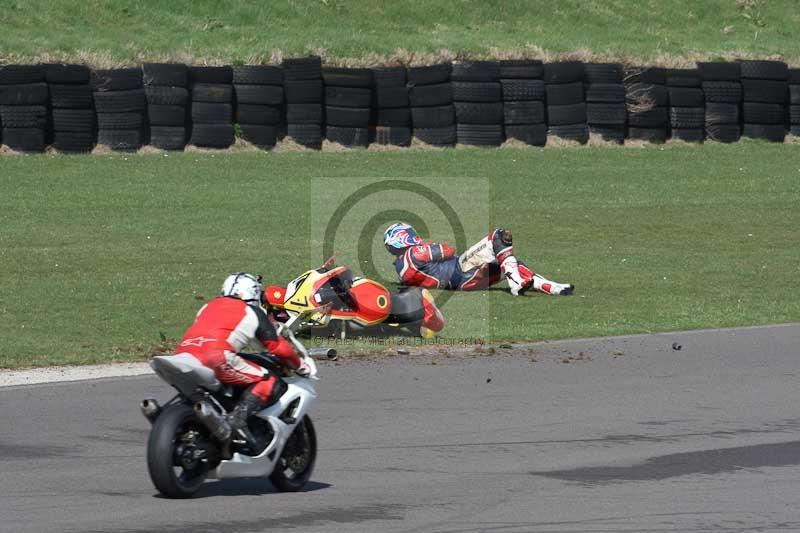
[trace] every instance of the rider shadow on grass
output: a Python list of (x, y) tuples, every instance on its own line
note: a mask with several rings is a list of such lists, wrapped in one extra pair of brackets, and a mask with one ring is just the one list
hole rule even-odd
[[(280, 493), (268, 480), (253, 478), (244, 478), (242, 479), (233, 479), (214, 481), (205, 483), (191, 499), (197, 499), (220, 496), (245, 496), (250, 495), (254, 496)], [(333, 485), (325, 483), (308, 481), (301, 492), (310, 492), (327, 489)], [(154, 498), (165, 498), (162, 494), (155, 493)]]

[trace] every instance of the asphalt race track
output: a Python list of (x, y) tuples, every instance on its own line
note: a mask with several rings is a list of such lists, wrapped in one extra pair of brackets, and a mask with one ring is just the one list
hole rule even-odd
[(69, 531), (199, 533), (217, 531), (455, 532), (722, 531), (786, 531), (800, 528), (800, 324), (781, 326), (548, 343), (476, 357), (394, 357), (382, 360), (321, 362), (320, 402), (314, 413), (321, 449), (310, 490), (296, 494), (276, 493), (266, 480), (209, 481), (194, 500), (172, 501), (157, 496), (149, 480), (144, 459), (148, 425), (138, 410), (138, 400), (151, 395), (166, 400), (171, 390), (153, 376), (0, 388), (0, 532)]

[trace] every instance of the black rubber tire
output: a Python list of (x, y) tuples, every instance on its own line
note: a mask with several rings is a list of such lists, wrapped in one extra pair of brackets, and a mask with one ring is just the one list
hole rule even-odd
[(288, 123), (297, 124), (321, 124), (323, 120), (323, 104), (313, 103), (311, 104), (287, 104), (286, 109), (286, 119)]
[(233, 103), (233, 86), (222, 84), (206, 84), (200, 83), (192, 86), (191, 91), (191, 98), (193, 102), (220, 103)]
[(584, 102), (584, 88), (583, 83), (577, 82), (575, 83), (553, 84), (546, 85), (546, 99), (548, 105), (569, 105)]
[(49, 84), (50, 101), (53, 108), (82, 109), (91, 109), (93, 104), (93, 99), (91, 86), (87, 84)]
[(794, 105), (789, 107), (789, 123), (793, 125), (800, 125), (800, 105)]
[(669, 107), (670, 126), (674, 129), (702, 129), (705, 123), (705, 108), (701, 107)]
[(437, 128), (421, 128), (415, 127), (412, 132), (414, 137), (425, 143), (435, 146), (455, 146), (457, 138), (456, 125)]
[(755, 103), (745, 101), (742, 105), (742, 118), (744, 123), (771, 125), (785, 124), (787, 119), (787, 107), (781, 104)]
[(706, 124), (706, 135), (707, 139), (724, 143), (733, 143), (738, 141), (741, 135), (741, 130), (739, 124), (711, 124), (713, 125)]
[(548, 105), (547, 108), (548, 125), (553, 126), (563, 126), (581, 124), (587, 123), (586, 103), (579, 103), (577, 104), (552, 106)]
[(187, 110), (185, 106), (173, 105), (150, 105), (148, 108), (148, 115), (149, 123), (154, 126), (177, 126), (184, 127), (186, 122)]
[(2, 143), (14, 150), (24, 152), (40, 152), (44, 151), (45, 145), (45, 132), (43, 128), (12, 128), (2, 127)]
[(68, 132), (93, 132), (95, 127), (95, 113), (90, 109), (52, 109), (53, 128), (55, 131)]
[(671, 138), (677, 140), (689, 143), (702, 143), (705, 138), (704, 128), (672, 128), (671, 133)]
[(789, 134), (798, 137), (800, 137), (800, 125), (791, 125), (789, 130)]
[(752, 124), (744, 123), (742, 136), (754, 139), (760, 139), (778, 143), (784, 142), (786, 134), (786, 129), (784, 125), (764, 124)]
[(411, 124), (416, 128), (438, 128), (455, 125), (456, 121), (455, 108), (453, 104), (448, 104), (450, 105), (427, 107), (411, 108)]
[(499, 125), (502, 125), (504, 119), (503, 104), (500, 102), (486, 103), (462, 102), (455, 102), (454, 105), (457, 124)]
[(283, 85), (284, 79), (283, 70), (280, 66), (274, 65), (246, 65), (242, 66), (232, 66), (232, 83), (246, 85)]
[(186, 127), (153, 126), (150, 130), (150, 145), (160, 149), (180, 151), (184, 149), (186, 145)]
[(705, 122), (706, 126), (712, 125), (733, 124), (738, 125), (739, 123), (740, 115), (739, 106), (735, 104), (717, 103), (707, 103), (705, 110)]
[(511, 60), (503, 60), (498, 62), (499, 74), (499, 78), (504, 78), (541, 79), (544, 72), (544, 66), (541, 60), (525, 59), (513, 59)]
[(2, 105), (0, 108), (0, 122), (4, 127), (11, 128), (45, 128), (47, 124), (47, 107), (43, 105), (25, 106), (14, 106)]
[(405, 86), (391, 87), (376, 87), (375, 92), (375, 104), (376, 108), (390, 108), (407, 107), (410, 105), (410, 101), (408, 97), (408, 92)]
[(624, 85), (620, 84), (593, 83), (585, 86), (585, 98), (587, 102), (604, 103), (624, 103), (626, 93)]
[(373, 84), (372, 70), (365, 68), (350, 68), (324, 67), (322, 70), (322, 77), (326, 86), (331, 86), (357, 88), (371, 88)]
[[(406, 107), (407, 108), (381, 109), (376, 110), (376, 125), (386, 127), (410, 127), (412, 123), (412, 113), (411, 109)], [(452, 105), (450, 105), (451, 113), (454, 123), (454, 111), (452, 111)]]
[(787, 78), (788, 83), (793, 84), (800, 84), (800, 68), (789, 68)]
[(504, 140), (504, 129), (502, 124), (496, 125), (474, 124), (457, 124), (457, 144), (477, 146), (500, 146)]
[(321, 147), (322, 139), (322, 126), (318, 124), (295, 124), (289, 123), (287, 126), (287, 136), (298, 144), (311, 148), (319, 149)]
[(305, 432), (308, 437), (309, 455), (308, 464), (302, 473), (298, 473), (297, 478), (289, 478), (279, 469), (282, 459), (279, 460), (275, 470), (269, 477), (275, 488), (282, 492), (297, 492), (303, 489), (312, 474), (316, 459), (317, 453), (317, 441), (315, 429), (310, 417), (305, 416), (301, 422), (296, 427), (295, 431), (301, 428), (301, 423), (305, 428)]
[(729, 103), (738, 104), (742, 98), (742, 88), (740, 82), (722, 81), (704, 81), (702, 84), (702, 89), (704, 93), (706, 102), (721, 103)]
[(580, 61), (565, 61), (563, 62), (548, 63), (544, 64), (543, 79), (546, 84), (559, 84), (579, 82), (583, 82), (584, 70), (584, 64)]
[(405, 87), (407, 80), (406, 71), (405, 67), (378, 67), (372, 69), (373, 80), (375, 88), (401, 87)]
[(654, 107), (647, 110), (634, 112), (628, 111), (627, 121), (628, 125), (637, 128), (649, 128), (664, 129), (669, 123), (668, 107)]
[(410, 127), (394, 127), (378, 126), (374, 128), (373, 137), (373, 142), (382, 145), (409, 146), (411, 143), (411, 138), (412, 136)]
[(189, 85), (202, 84), (216, 84), (229, 85), (233, 83), (233, 74), (231, 66), (188, 66), (188, 77)]
[(6, 65), (0, 67), (0, 85), (25, 85), (38, 83), (46, 81), (46, 70), (44, 65)]
[(784, 81), (755, 80), (751, 79), (742, 79), (742, 100), (745, 102), (758, 102), (763, 103), (786, 104), (788, 100), (788, 84)]
[(323, 85), (321, 80), (287, 80), (284, 85), (285, 89), (285, 99), (287, 103), (322, 103), (324, 94)]
[(147, 86), (145, 90), (147, 102), (152, 105), (186, 105), (189, 101), (189, 93), (188, 89), (181, 87), (173, 87)]
[(741, 78), (741, 71), (739, 63), (733, 62), (698, 62), (697, 64), (701, 77), (704, 82), (709, 81), (719, 81), (738, 82)]
[(143, 117), (142, 113), (126, 112), (124, 113), (97, 113), (97, 127), (101, 130), (129, 130), (140, 129), (143, 124)]
[(350, 128), (366, 128), (369, 126), (371, 114), (371, 108), (367, 107), (362, 108), (331, 106), (325, 106), (325, 121), (327, 125)]
[(624, 74), (623, 81), (626, 85), (633, 84), (662, 85), (666, 85), (666, 69), (661, 67), (639, 66), (632, 66), (624, 69)]
[(664, 143), (668, 137), (668, 132), (666, 128), (651, 128), (629, 127), (628, 130), (628, 134), (627, 138), (633, 140), (640, 140), (652, 143)]
[(0, 104), (5, 105), (30, 105), (47, 104), (49, 95), (48, 86), (46, 83), (30, 83), (32, 84), (9, 85), (0, 85)]
[(333, 106), (359, 108), (370, 107), (372, 102), (372, 90), (368, 88), (345, 87), (333, 86), (325, 86), (325, 104)]
[(740, 61), (741, 79), (773, 80), (784, 81), (788, 79), (788, 67), (786, 63), (779, 61), (755, 60), (745, 60)]
[(702, 107), (705, 103), (705, 97), (702, 89), (690, 87), (668, 87), (669, 99), (669, 105), (675, 107)]
[(452, 66), (450, 62), (427, 66), (413, 67), (407, 69), (407, 83), (414, 86), (440, 84), (450, 81), (451, 77)]
[(229, 148), (235, 141), (234, 125), (230, 124), (225, 124), (219, 123), (211, 124), (193, 123), (191, 130), (189, 143), (198, 147), (221, 148)]
[(665, 106), (669, 105), (669, 94), (666, 86), (644, 83), (633, 83), (626, 86), (626, 102), (635, 105), (640, 105)]
[(312, 80), (321, 80), (321, 58), (318, 56), (308, 56), (310, 57), (283, 59), (282, 66), (285, 81)]
[(94, 92), (119, 91), (128, 91), (143, 88), (141, 68), (134, 68), (110, 69), (91, 70), (91, 84)]
[(622, 64), (616, 63), (586, 63), (584, 66), (584, 82), (588, 84), (622, 84), (624, 72)]
[(692, 87), (697, 88), (701, 86), (702, 78), (698, 69), (667, 69), (666, 74), (666, 85), (669, 87)]
[(233, 121), (233, 106), (228, 103), (192, 102), (190, 113), (192, 123), (209, 124), (231, 124)]
[(589, 129), (590, 133), (599, 136), (604, 141), (619, 144), (624, 144), (626, 132), (625, 126), (616, 125), (618, 126), (597, 125), (589, 124)]
[(458, 61), (453, 63), (451, 74), (451, 80), (465, 82), (489, 82), (496, 81), (500, 76), (499, 64), (495, 61)]
[(279, 127), (274, 125), (254, 125), (240, 124), (241, 138), (259, 147), (267, 148), (270, 147), (274, 147), (277, 141)]
[(582, 124), (559, 125), (550, 125), (548, 128), (548, 135), (571, 141), (577, 142), (581, 144), (586, 144), (589, 139), (589, 130), (587, 124), (581, 123)]
[(89, 85), (91, 82), (91, 71), (87, 66), (74, 64), (51, 64), (46, 67), (45, 79), (49, 84), (72, 84)]
[(543, 102), (539, 101), (511, 101), (503, 103), (504, 124), (509, 125), (536, 124), (545, 123), (545, 107)]
[(53, 140), (52, 147), (61, 152), (72, 153), (84, 153), (89, 152), (94, 148), (95, 142), (95, 136), (93, 131), (59, 131), (57, 130), (53, 132)]
[(107, 146), (113, 151), (130, 152), (138, 150), (142, 145), (142, 135), (141, 130), (137, 129), (131, 130), (105, 130), (99, 129), (97, 133), (97, 144)]
[(502, 91), (500, 83), (496, 82), (476, 82), (454, 81), (452, 84), (453, 100), (463, 102), (498, 102), (502, 100)]
[(544, 81), (535, 79), (500, 79), (503, 101), (544, 101), (546, 93)]
[(241, 124), (264, 125), (281, 125), (283, 116), (283, 108), (279, 106), (240, 105), (236, 106), (236, 122)]
[(142, 68), (142, 78), (144, 86), (167, 86), (186, 87), (188, 84), (188, 69), (186, 65), (178, 63), (143, 63)]
[(366, 147), (369, 145), (370, 135), (369, 129), (365, 127), (348, 127), (327, 125), (326, 130), (326, 140), (337, 143), (349, 147)]
[(272, 85), (233, 85), (237, 104), (272, 105), (282, 105), (284, 101), (284, 91), (282, 86)]
[(439, 106), (448, 104), (453, 102), (452, 85), (450, 82), (432, 85), (420, 85), (409, 87), (409, 99), (411, 106), (417, 107), (426, 106)]
[(800, 105), (800, 85), (794, 84), (789, 85), (789, 105)]
[(533, 146), (545, 146), (547, 139), (547, 125), (543, 123), (539, 124), (519, 125), (511, 125), (505, 126), (505, 135), (508, 140), (514, 139)]
[(627, 119), (627, 110), (624, 103), (586, 103), (586, 115), (588, 124), (601, 125), (610, 125), (625, 126)]
[(145, 111), (147, 104), (145, 93), (143, 89), (134, 89), (133, 90), (106, 92), (93, 92), (93, 98), (95, 110), (99, 113), (143, 112)]

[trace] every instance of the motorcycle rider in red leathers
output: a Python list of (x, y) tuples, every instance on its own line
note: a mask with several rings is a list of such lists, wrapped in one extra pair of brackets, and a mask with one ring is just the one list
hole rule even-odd
[(247, 421), (250, 416), (276, 401), (286, 390), (286, 384), (276, 376), (269, 373), (265, 368), (251, 363), (236, 354), (253, 341), (258, 343), (300, 375), (307, 375), (314, 370), (299, 357), (292, 346), (285, 338), (278, 336), (275, 327), (262, 307), (264, 303), (263, 289), (259, 279), (250, 274), (240, 272), (230, 275), (225, 279), (220, 297), (214, 299), (200, 309), (193, 324), (185, 333), (176, 351), (178, 354), (187, 353), (195, 357), (205, 366), (213, 370), (217, 379), (226, 384), (247, 387), (240, 400), (228, 417), (231, 427), (252, 444), (254, 439), (247, 428)]
[(421, 239), (409, 224), (398, 223), (388, 227), (384, 234), (384, 244), (388, 251), (395, 256), (394, 265), (402, 283), (420, 287), (459, 290), (480, 290), (495, 284), (506, 278), (511, 294), (517, 296), (530, 289), (553, 295), (570, 295), (574, 290), (574, 285), (557, 283), (535, 273), (513, 255), (512, 235), (510, 230), (499, 228), (494, 230), (458, 257), (454, 248), (445, 243), (438, 243)]

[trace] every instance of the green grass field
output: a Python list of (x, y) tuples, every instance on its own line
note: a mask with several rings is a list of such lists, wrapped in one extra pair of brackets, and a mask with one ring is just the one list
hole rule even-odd
[(12, 61), (49, 57), (113, 64), (168, 58), (186, 61), (259, 62), (269, 59), (274, 51), (293, 56), (317, 52), (332, 58), (368, 58), (394, 55), (400, 48), (402, 57), (423, 60), (426, 54), (440, 54), (442, 50), (478, 56), (520, 51), (536, 57), (587, 50), (607, 58), (649, 61), (671, 57), (704, 58), (743, 56), (766, 57), (778, 54), (794, 62), (800, 59), (800, 41), (797, 37), (800, 9), (795, 0), (559, 0), (462, 0), (453, 2), (340, 0), (248, 1), (221, 3), (214, 0), (183, 0), (161, 1), (119, 0), (112, 2), (61, 0), (7, 0), (0, 5), (0, 57)]
[(0, 368), (53, 364), (131, 360), (149, 355), (160, 343), (160, 332), (168, 338), (178, 338), (201, 304), (217, 292), (225, 274), (240, 269), (266, 273), (268, 282), (284, 282), (308, 267), (313, 177), (420, 177), (439, 183), (444, 176), (489, 178), (488, 202), (490, 223), (514, 228), (516, 253), (544, 274), (577, 284), (577, 295), (565, 299), (536, 294), (515, 299), (503, 291), (458, 294), (446, 304), (447, 337), (467, 337), (484, 332), (489, 340), (532, 340), (800, 321), (800, 301), (794, 296), (800, 287), (800, 150), (795, 146), (743, 142), (736, 145), (675, 146), (625, 149), (600, 147), (573, 148), (323, 153), (156, 154), (129, 156), (33, 156), (0, 158), (0, 339)]

